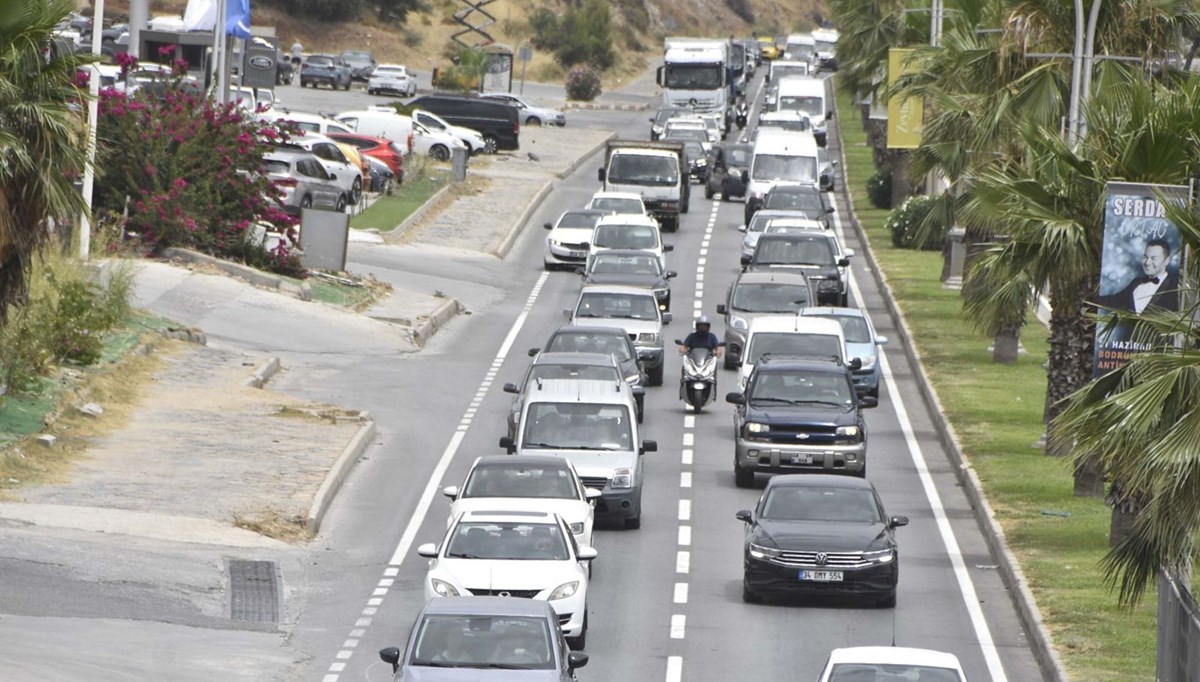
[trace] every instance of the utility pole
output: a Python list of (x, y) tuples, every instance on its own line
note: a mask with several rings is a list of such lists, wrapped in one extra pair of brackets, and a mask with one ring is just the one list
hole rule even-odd
[(100, 59), (104, 11), (104, 0), (96, 0), (93, 15), (92, 53), (95, 61), (92, 65), (89, 78), (88, 119), (87, 161), (85, 166), (81, 193), (85, 204), (85, 209), (81, 217), (79, 236), (80, 241), (79, 256), (81, 260), (88, 260), (90, 253), (91, 226), (90, 215), (93, 204), (98, 117), (98, 101), (101, 76), (97, 64)]
[(216, 66), (215, 81), (216, 88), (215, 99), (218, 104), (224, 104), (228, 102), (229, 45), (226, 33), (227, 12), (227, 0), (217, 0), (217, 10), (213, 28), (214, 36), (213, 62)]
[(149, 0), (131, 0), (129, 4), (129, 43), (126, 50), (133, 56), (140, 58), (140, 33), (147, 25), (149, 17)]

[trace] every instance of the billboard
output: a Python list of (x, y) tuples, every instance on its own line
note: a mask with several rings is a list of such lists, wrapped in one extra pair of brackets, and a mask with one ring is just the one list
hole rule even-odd
[(487, 56), (487, 69), (483, 79), (482, 92), (511, 92), (514, 56), (512, 51), (497, 46), (489, 49)]
[[(914, 149), (920, 145), (922, 138), (923, 112), (923, 101), (918, 98), (889, 97), (887, 105), (887, 148), (892, 149)], [(905, 63), (915, 50), (909, 49), (893, 49), (888, 51), (888, 86), (893, 86), (900, 76), (912, 71), (916, 68)]]
[[(1141, 313), (1151, 308), (1179, 311), (1182, 239), (1178, 228), (1166, 216), (1165, 201), (1182, 203), (1188, 201), (1187, 186), (1111, 182), (1107, 185), (1104, 213), (1104, 229), (1098, 301), (1100, 314), (1118, 311)], [(1098, 325), (1094, 349), (1093, 376), (1100, 376), (1122, 366), (1137, 352), (1149, 350), (1152, 344), (1142, 339), (1134, 339), (1132, 325), (1126, 324), (1108, 326)]]

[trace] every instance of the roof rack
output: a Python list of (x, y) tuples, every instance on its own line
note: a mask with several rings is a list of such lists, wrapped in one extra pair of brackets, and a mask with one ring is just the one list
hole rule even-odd
[(826, 362), (833, 363), (840, 366), (844, 364), (841, 357), (828, 355), (783, 354), (765, 353), (759, 359), (758, 365), (765, 364), (791, 362)]

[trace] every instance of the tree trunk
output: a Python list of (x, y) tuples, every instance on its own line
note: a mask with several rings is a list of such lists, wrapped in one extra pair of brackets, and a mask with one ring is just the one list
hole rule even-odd
[(993, 344), (993, 362), (999, 364), (1017, 364), (1020, 344), (1020, 333), (1021, 327), (1017, 325), (1005, 325), (995, 336)]
[(1112, 509), (1110, 523), (1109, 543), (1111, 548), (1115, 547), (1132, 533), (1133, 526), (1143, 506), (1143, 501), (1137, 495), (1125, 495), (1119, 482), (1114, 481), (1107, 496), (1106, 501)]
[(900, 207), (905, 200), (913, 194), (913, 185), (908, 166), (910, 154), (904, 150), (891, 150), (890, 167), (891, 172), (892, 208)]
[[(1098, 283), (1092, 280), (1064, 283), (1052, 283), (1050, 292), (1053, 309), (1051, 314), (1049, 348), (1047, 367), (1047, 389), (1044, 422), (1050, 428), (1053, 421), (1065, 408), (1064, 400), (1092, 379), (1095, 324), (1088, 318), (1086, 301), (1093, 298)], [(1048, 428), (1046, 456), (1067, 456), (1070, 452), (1072, 443), (1055, 434), (1055, 429)]]
[(1074, 473), (1074, 497), (1092, 497), (1099, 498), (1105, 496), (1105, 472), (1103, 464), (1097, 456), (1091, 455), (1077, 463)]

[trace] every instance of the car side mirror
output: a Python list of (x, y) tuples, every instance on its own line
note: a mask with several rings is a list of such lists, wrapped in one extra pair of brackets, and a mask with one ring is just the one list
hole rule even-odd
[(664, 253), (668, 252), (672, 252), (674, 250), (674, 246), (670, 244), (664, 244), (663, 247), (663, 251)]
[(382, 661), (391, 665), (394, 673), (398, 671), (399, 666), (400, 652), (399, 648), (395, 647), (390, 647), (379, 650), (379, 655)]
[(734, 514), (737, 519), (746, 523), (752, 523), (753, 517), (751, 510), (743, 510), (739, 510)]
[(835, 207), (830, 207), (826, 208), (825, 212), (826, 214), (830, 214), (835, 213)]
[(509, 436), (504, 436), (499, 439), (499, 447), (503, 448), (510, 454), (515, 451), (515, 443), (513, 438)]
[(641, 446), (639, 450), (639, 454), (644, 454), (650, 452), (656, 452), (658, 449), (656, 440), (643, 440)]
[(422, 557), (427, 558), (436, 558), (438, 553), (438, 549), (435, 543), (425, 543), (417, 547), (417, 554)]
[(848, 267), (850, 264), (849, 258), (845, 257), (841, 257), (837, 262), (837, 267)]
[(848, 259), (854, 257), (857, 253), (852, 249), (847, 248), (843, 250), (843, 256)]
[(645, 391), (644, 387), (640, 386), (633, 386), (631, 390), (632, 395), (636, 397), (643, 396), (645, 395)]
[(861, 358), (856, 357), (849, 360), (848, 367), (852, 370), (856, 371), (862, 368), (862, 362)]
[(831, 165), (835, 167), (840, 165), (840, 162), (837, 160), (832, 160), (831, 163)]
[(879, 404), (878, 398), (871, 396), (864, 396), (859, 399), (859, 406), (864, 409), (877, 408)]
[(905, 516), (893, 516), (889, 521), (889, 526), (893, 528), (905, 526), (909, 524), (909, 519)]
[(598, 552), (594, 547), (588, 546), (581, 546), (576, 557), (581, 561), (590, 561), (598, 557)]
[(678, 276), (678, 273), (675, 271), (667, 271), (665, 275), (666, 279), (672, 279)]
[(737, 231), (742, 232), (744, 232), (743, 233), (747, 231), (747, 225), (743, 224), (741, 224), (737, 226)]
[(571, 309), (567, 308), (562, 310), (562, 314), (564, 319), (568, 321), (571, 319), (572, 313)]
[(881, 335), (876, 337), (875, 343), (880, 346), (888, 344), (889, 338)]
[(828, 110), (826, 114), (826, 119), (833, 119), (834, 117), (834, 113), (832, 110)]
[(586, 274), (586, 268), (582, 266), (577, 266), (574, 270), (575, 273), (585, 277)]
[(602, 496), (602, 491), (592, 488), (585, 488), (585, 495), (586, 499), (591, 500), (596, 499)]
[(597, 173), (598, 181), (603, 182), (605, 181), (605, 167), (599, 168)]
[(553, 224), (548, 222), (543, 224), (543, 226), (545, 230), (552, 230), (553, 228)]
[(515, 394), (519, 393), (519, 387), (514, 383), (510, 382), (503, 385), (503, 391), (506, 393), (510, 393)]
[(735, 404), (739, 405), (745, 403), (745, 398), (743, 393), (739, 392), (731, 392), (726, 394), (726, 402), (731, 404)]
[(541, 348), (530, 348), (527, 352), (529, 357), (534, 357), (541, 352)]
[(443, 488), (442, 493), (447, 497), (453, 500), (457, 499), (459, 492), (458, 486), (448, 486)]
[(716, 309), (717, 313), (721, 315), (726, 315), (728, 310), (726, 304), (717, 304)]
[(573, 670), (584, 667), (586, 666), (589, 660), (588, 654), (578, 651), (571, 651), (567, 657), (567, 663), (569, 670)]
[(752, 259), (751, 256), (743, 255), (740, 258), (740, 263), (742, 266), (746, 266), (750, 265)]
[(670, 324), (673, 318), (672, 313), (668, 312), (661, 313), (662, 317), (662, 324)]

